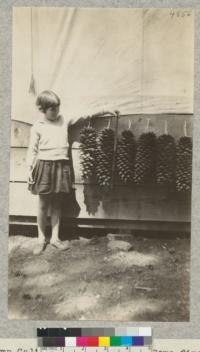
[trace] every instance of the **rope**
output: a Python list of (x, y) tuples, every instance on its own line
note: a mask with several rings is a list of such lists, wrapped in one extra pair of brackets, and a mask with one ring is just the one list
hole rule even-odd
[(31, 6), (30, 12), (31, 11), (30, 15), (31, 31), (31, 74), (33, 74), (33, 10)]
[(111, 124), (111, 118), (109, 118), (107, 126), (107, 129), (109, 129)]
[(150, 119), (151, 118), (147, 118), (147, 123), (145, 127), (145, 132), (147, 133), (149, 131)]
[(31, 39), (30, 37), (31, 43), (31, 76), (29, 88), (29, 93), (35, 95), (36, 95), (35, 81), (34, 77), (34, 73), (33, 69), (34, 71), (33, 56), (33, 10), (31, 6), (30, 13), (30, 17), (31, 33)]
[(184, 126), (184, 136), (187, 137), (187, 121), (185, 119)]
[(163, 133), (168, 134), (168, 123), (166, 119), (165, 122), (165, 132)]

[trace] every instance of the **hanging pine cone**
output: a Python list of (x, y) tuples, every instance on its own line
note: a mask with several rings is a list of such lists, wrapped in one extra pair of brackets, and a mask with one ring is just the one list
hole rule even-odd
[(112, 176), (113, 155), (114, 153), (114, 131), (110, 128), (104, 128), (99, 134), (97, 144), (98, 144), (97, 153), (97, 167), (96, 165), (97, 181), (100, 187), (107, 187), (109, 188), (111, 186)]
[(119, 176), (121, 181), (125, 184), (130, 184), (133, 182), (134, 178), (134, 172), (135, 150), (135, 142), (133, 134), (130, 130), (124, 130), (119, 138), (117, 145), (116, 166), (116, 171)]
[(178, 191), (189, 191), (191, 190), (192, 180), (192, 139), (189, 137), (184, 136), (180, 138), (177, 144), (176, 153), (176, 187)]
[(96, 140), (97, 136), (96, 130), (92, 127), (88, 126), (90, 127), (84, 127), (80, 132), (80, 140), (81, 146), (80, 144), (81, 151), (81, 155), (82, 175), (83, 179), (85, 180), (95, 175), (96, 169), (96, 160), (97, 144)]
[(137, 144), (136, 153), (135, 167), (134, 180), (136, 184), (141, 184), (148, 183), (154, 181), (155, 177), (155, 173), (156, 153), (156, 137), (154, 133), (152, 132), (147, 132), (149, 133), (144, 133), (140, 136)]
[(176, 150), (174, 138), (172, 136), (166, 134), (160, 135), (157, 140), (157, 153), (156, 174), (156, 180), (158, 184), (163, 185), (171, 185), (174, 183), (175, 179), (175, 164)]

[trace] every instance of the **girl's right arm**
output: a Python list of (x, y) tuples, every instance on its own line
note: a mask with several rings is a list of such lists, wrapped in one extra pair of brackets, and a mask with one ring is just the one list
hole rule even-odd
[(88, 116), (85, 117), (71, 118), (68, 120), (68, 127), (70, 127), (78, 123), (85, 121), (87, 122), (88, 120), (88, 123), (91, 118)]
[(31, 127), (30, 138), (30, 140), (26, 158), (26, 163), (28, 170), (28, 177), (31, 177), (32, 170), (33, 170), (36, 159), (37, 158), (38, 150), (40, 135), (36, 124)]

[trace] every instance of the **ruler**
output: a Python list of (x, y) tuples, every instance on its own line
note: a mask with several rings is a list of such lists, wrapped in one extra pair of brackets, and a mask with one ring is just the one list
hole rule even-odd
[(152, 347), (151, 345), (149, 346), (140, 346), (120, 347), (87, 347), (83, 348), (75, 347), (74, 348), (70, 347), (40, 347), (38, 348), (38, 352), (152, 352)]

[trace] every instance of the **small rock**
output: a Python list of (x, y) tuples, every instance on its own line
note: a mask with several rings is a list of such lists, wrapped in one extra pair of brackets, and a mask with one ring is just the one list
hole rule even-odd
[(72, 245), (73, 244), (78, 244), (79, 240), (80, 239), (75, 239), (70, 241)]
[(36, 296), (36, 298), (39, 303), (43, 302), (43, 296), (39, 294)]
[(116, 240), (129, 241), (133, 239), (133, 235), (124, 233), (120, 234), (116, 234), (111, 233), (107, 234), (107, 239), (111, 241), (114, 240)]
[(153, 270), (154, 270), (154, 269), (153, 265), (149, 264), (151, 265), (148, 265), (148, 269)]
[(143, 270), (141, 269), (137, 269), (137, 273), (139, 274), (142, 273)]
[(106, 238), (107, 236), (108, 240), (112, 241), (115, 240), (116, 236), (115, 238), (116, 234), (113, 234), (109, 233), (110, 234), (107, 234)]
[(79, 240), (82, 244), (86, 245), (90, 243), (91, 241), (91, 239), (89, 239), (79, 236)]
[(115, 241), (109, 241), (108, 246), (109, 249), (112, 250), (119, 250), (127, 252), (128, 251), (134, 247), (129, 243), (129, 242), (117, 240), (113, 240)]
[(174, 254), (175, 252), (175, 248), (173, 247), (168, 250), (170, 254)]
[(27, 300), (31, 300), (32, 298), (30, 294), (27, 293), (23, 295), (23, 298)]
[(41, 294), (37, 294), (35, 297), (35, 299), (41, 300), (42, 299), (42, 295)]

